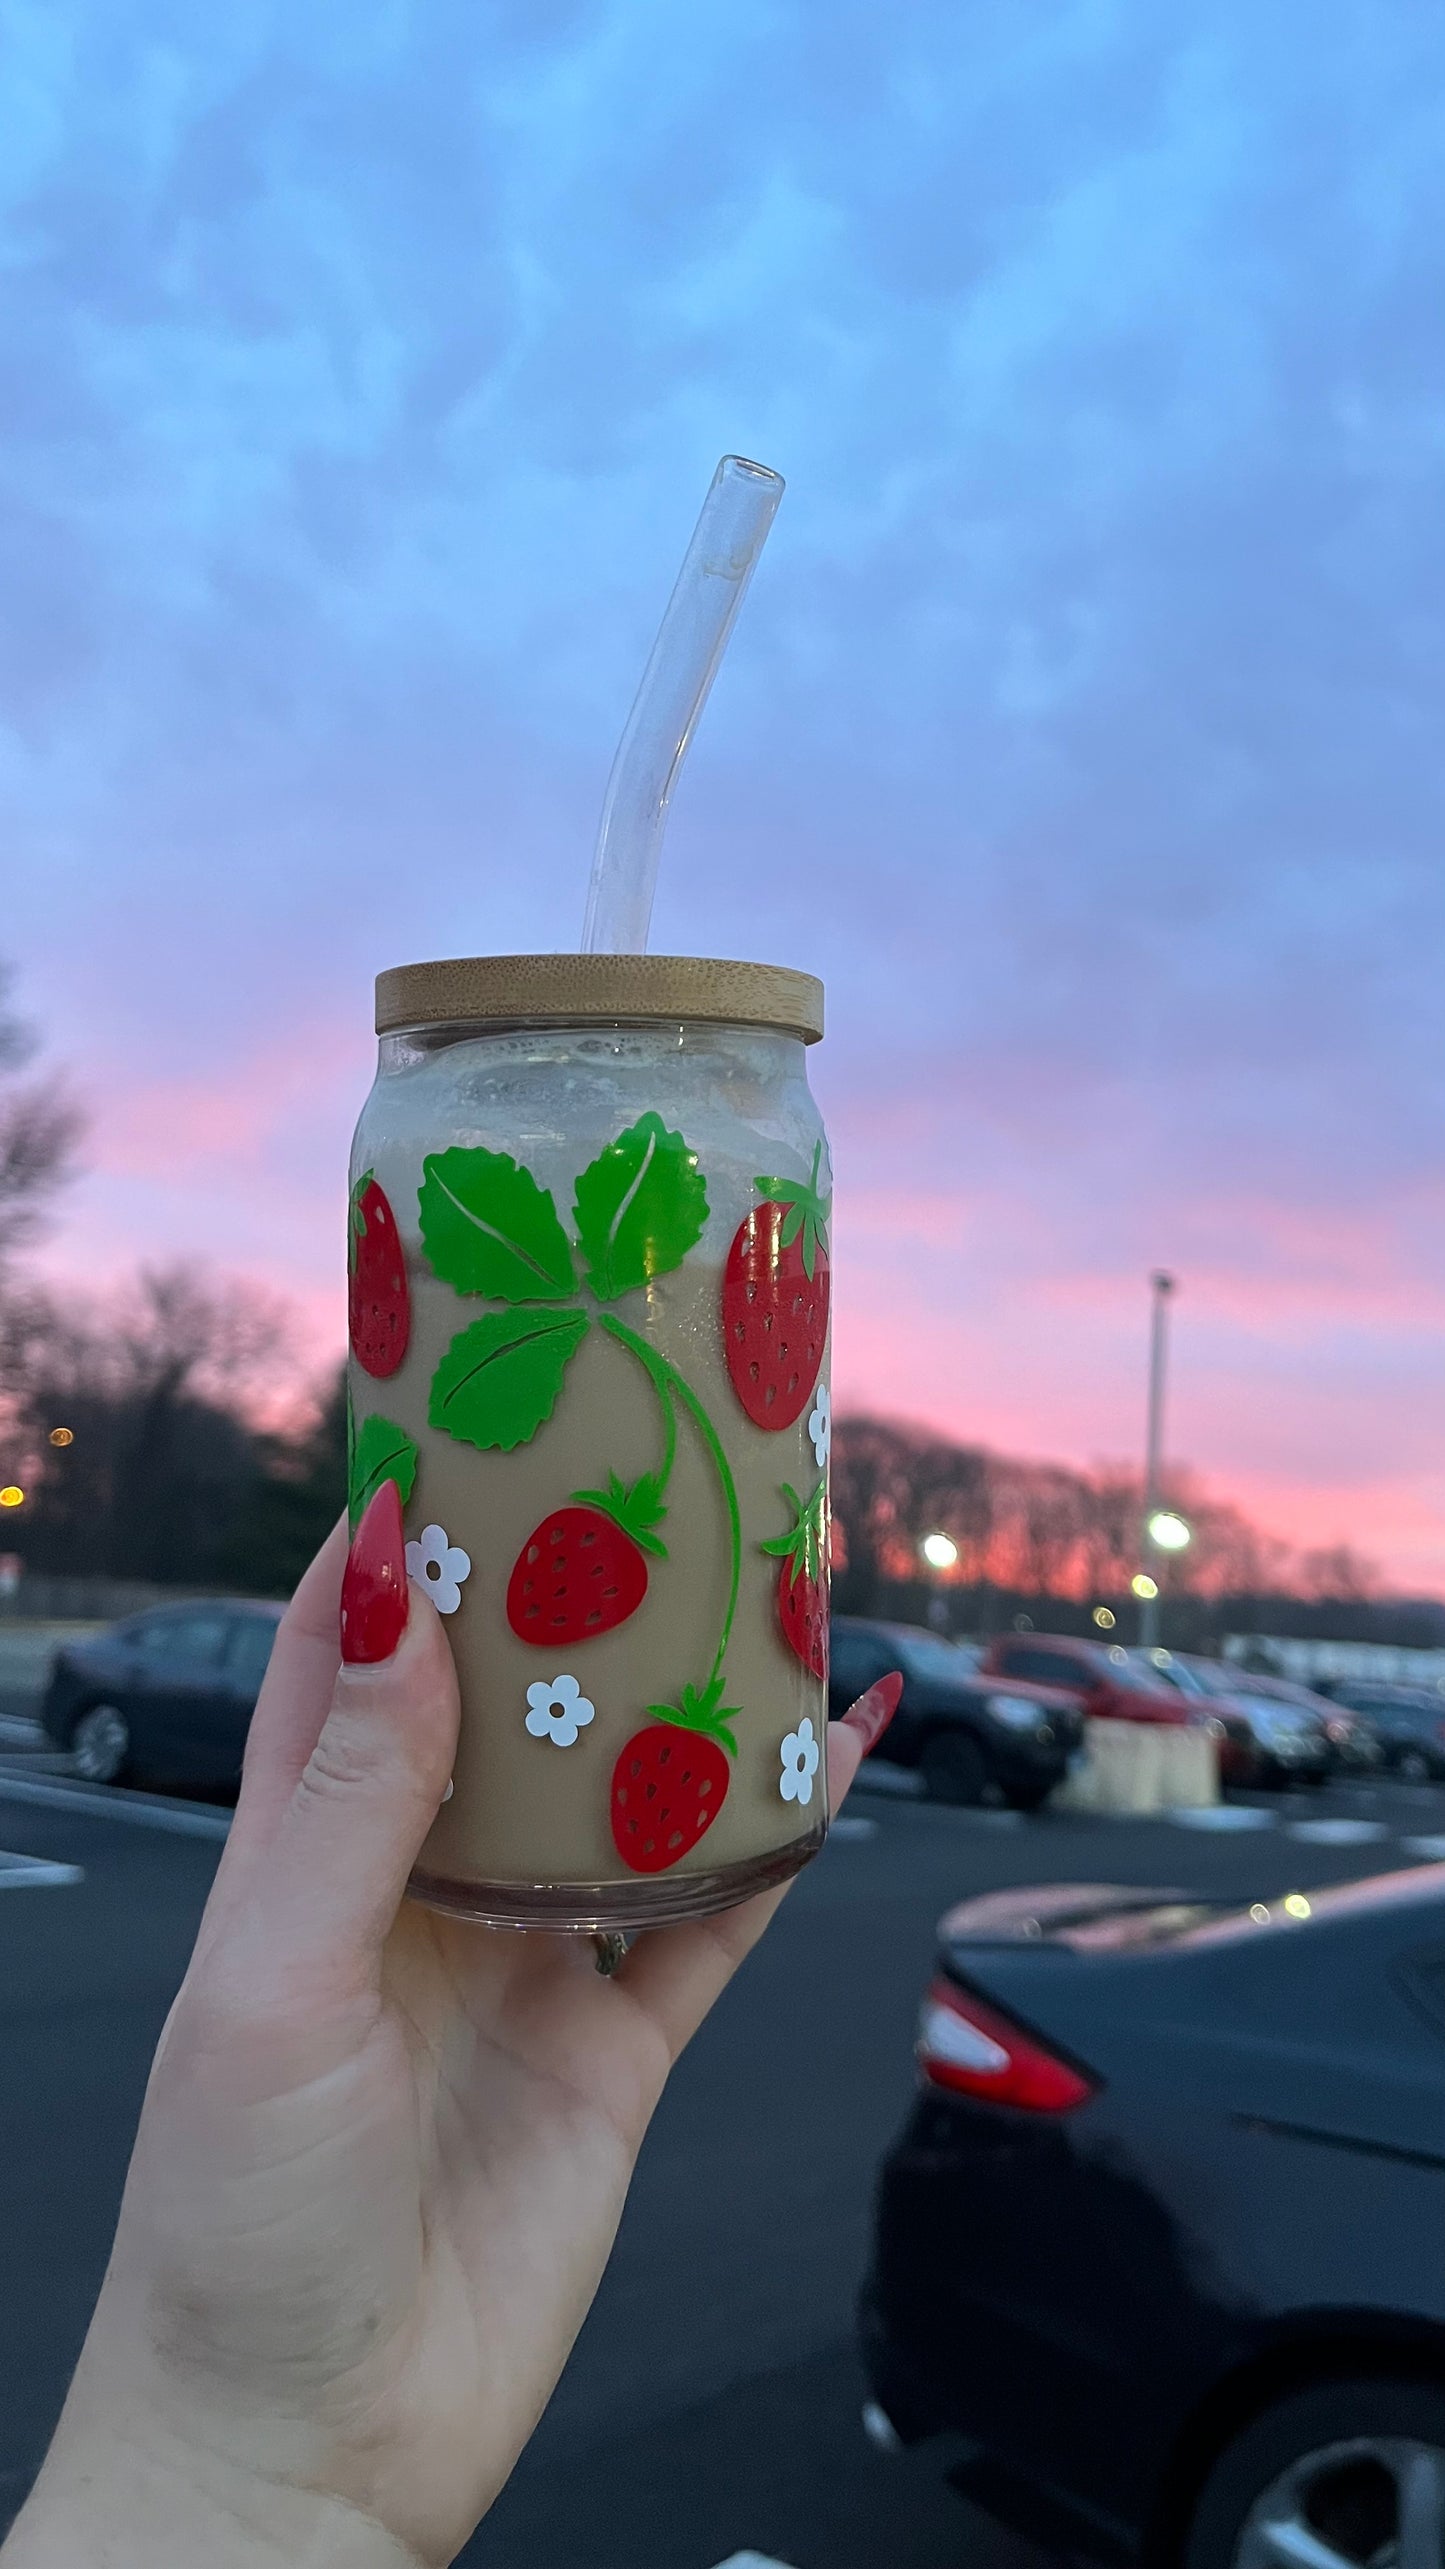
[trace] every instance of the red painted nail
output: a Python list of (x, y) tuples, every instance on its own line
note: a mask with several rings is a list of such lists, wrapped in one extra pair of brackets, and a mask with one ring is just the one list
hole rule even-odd
[(901, 1672), (891, 1672), (876, 1682), (849, 1710), (844, 1719), (860, 1738), (865, 1756), (870, 1753), (891, 1722), (901, 1696), (904, 1681)]
[(409, 1604), (400, 1495), (396, 1483), (388, 1477), (382, 1482), (362, 1515), (347, 1560), (341, 1593), (340, 1632), (342, 1659), (349, 1664), (381, 1662), (393, 1654), (406, 1627)]

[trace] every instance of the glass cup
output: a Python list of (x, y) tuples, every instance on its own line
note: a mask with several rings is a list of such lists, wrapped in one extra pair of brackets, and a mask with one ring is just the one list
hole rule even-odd
[(461, 1722), (453, 1782), (412, 1877), (416, 1897), (490, 1923), (623, 1932), (712, 1912), (791, 1876), (826, 1835), (830, 1182), (827, 1140), (808, 1087), (804, 1048), (822, 1034), (822, 986), (809, 976), (757, 964), (603, 954), (484, 958), (401, 967), (377, 981), (378, 1074), (355, 1135), (350, 1190), (350, 1500), (353, 1524), (385, 1476), (403, 1499), (408, 1566), (444, 1618), (460, 1682)]

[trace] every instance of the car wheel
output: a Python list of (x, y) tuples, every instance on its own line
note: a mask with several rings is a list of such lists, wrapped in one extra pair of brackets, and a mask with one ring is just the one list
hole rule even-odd
[(1315, 2386), (1283, 2400), (1248, 2427), (1217, 2461), (1200, 2494), (1183, 2550), (1184, 2569), (1278, 2569), (1282, 2562), (1308, 2562), (1311, 2569), (1385, 2569), (1437, 2569), (1445, 2520), (1445, 2392), (1425, 2383), (1364, 2378)]
[(955, 1805), (975, 1805), (982, 1801), (989, 1776), (983, 1754), (975, 1741), (964, 1732), (937, 1732), (926, 1742), (919, 1762), (928, 1798)]
[(1397, 1770), (1401, 1777), (1411, 1781), (1426, 1781), (1430, 1779), (1431, 1767), (1429, 1759), (1419, 1750), (1408, 1750), (1399, 1758)]
[(119, 1709), (110, 1704), (100, 1704), (85, 1709), (72, 1729), (70, 1747), (76, 1773), (88, 1782), (107, 1783), (115, 1781), (123, 1774), (130, 1757), (131, 1742), (128, 1724)]

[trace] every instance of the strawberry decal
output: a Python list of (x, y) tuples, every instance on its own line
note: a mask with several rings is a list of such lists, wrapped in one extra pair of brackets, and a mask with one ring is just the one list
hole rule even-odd
[(825, 1535), (826, 1481), (822, 1479), (806, 1504), (791, 1487), (783, 1485), (783, 1495), (793, 1517), (787, 1533), (759, 1545), (763, 1553), (780, 1559), (777, 1599), (780, 1628), (790, 1648), (813, 1676), (825, 1682), (828, 1674), (829, 1588)]
[(701, 1692), (684, 1686), (679, 1704), (649, 1706), (653, 1719), (627, 1742), (615, 1762), (611, 1792), (612, 1836), (619, 1855), (634, 1873), (655, 1873), (668, 1869), (701, 1839), (725, 1801), (730, 1781), (729, 1758), (736, 1755), (736, 1741), (728, 1725), (738, 1709), (721, 1704), (722, 1681), (715, 1675)]
[(359, 1365), (374, 1378), (384, 1379), (394, 1375), (404, 1360), (410, 1336), (411, 1308), (404, 1258), (393, 1210), (370, 1169), (352, 1187), (349, 1202), (348, 1245), (348, 1307), (350, 1346)]
[(664, 1515), (658, 1475), (645, 1474), (629, 1487), (612, 1473), (607, 1491), (581, 1491), (542, 1521), (519, 1553), (508, 1583), (505, 1612), (513, 1632), (524, 1641), (549, 1648), (572, 1645), (604, 1634), (625, 1623), (644, 1601), (648, 1583), (648, 1554), (665, 1559), (665, 1546), (654, 1530)]
[(830, 1300), (830, 1265), (826, 1234), (832, 1196), (819, 1193), (821, 1144), (816, 1146), (808, 1182), (760, 1176), (754, 1182), (763, 1202), (750, 1211), (733, 1238), (725, 1265), (722, 1290), (722, 1324), (726, 1362), (736, 1395), (750, 1419), (765, 1430), (781, 1431), (794, 1423), (807, 1405), (821, 1368), (827, 1335)]

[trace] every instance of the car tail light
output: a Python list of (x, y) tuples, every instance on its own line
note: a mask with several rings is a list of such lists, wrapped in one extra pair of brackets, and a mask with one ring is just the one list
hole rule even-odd
[(1044, 2113), (1064, 2112), (1086, 2101), (1096, 2091), (1093, 2083), (972, 1994), (939, 1977), (929, 1987), (920, 2014), (915, 2054), (924, 2081), (941, 2089)]

